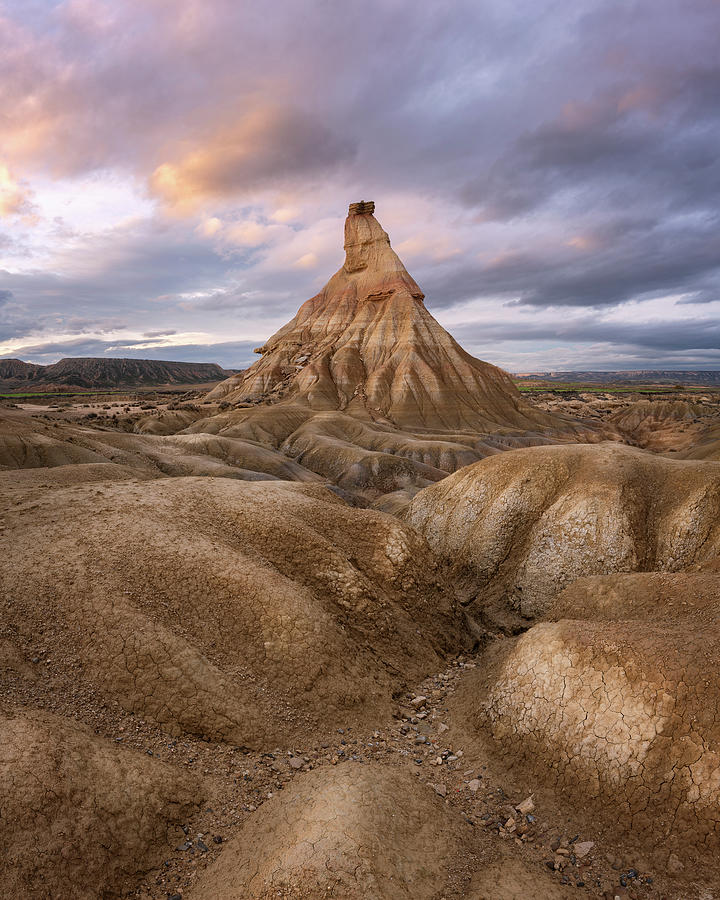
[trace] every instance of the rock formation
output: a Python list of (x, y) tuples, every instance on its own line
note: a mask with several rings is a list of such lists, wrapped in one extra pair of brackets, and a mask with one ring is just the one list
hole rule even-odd
[(548, 414), (525, 403), (506, 372), (470, 356), (436, 321), (425, 306), (424, 295), (389, 244), (389, 238), (373, 215), (373, 203), (352, 204), (345, 225), (345, 263), (316, 296), (304, 303), (295, 317), (256, 351), (263, 357), (247, 370), (221, 383), (207, 396), (231, 408), (188, 426), (189, 432), (208, 432), (258, 441), (274, 447), (331, 480), (342, 479), (343, 486), (370, 500), (397, 490), (415, 491), (468, 463), (507, 448), (567, 440), (594, 441), (618, 435), (614, 427), (583, 424), (566, 416)]
[(341, 410), (374, 421), (401, 427), (446, 431), (481, 430), (491, 426), (530, 427), (536, 423), (506, 373), (467, 354), (436, 321), (424, 306), (424, 295), (389, 244), (389, 238), (373, 215), (373, 203), (352, 204), (345, 225), (345, 263), (318, 294), (303, 305), (294, 318), (257, 350), (263, 358), (245, 372), (218, 385), (209, 396), (239, 402), (276, 400), (291, 401), (313, 410)]
[(432, 548), (452, 565), (467, 600), (479, 614), (485, 605), (503, 604), (527, 618), (543, 616), (557, 593), (577, 578), (585, 575), (654, 570), (675, 571), (720, 555), (720, 465), (713, 462), (687, 462), (670, 460), (618, 444), (605, 443), (591, 446), (571, 445), (532, 448), (504, 453), (466, 467), (414, 497), (405, 518), (425, 536)]

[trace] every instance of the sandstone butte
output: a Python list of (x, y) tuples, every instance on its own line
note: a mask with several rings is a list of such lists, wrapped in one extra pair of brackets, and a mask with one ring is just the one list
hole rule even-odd
[(558, 419), (527, 406), (506, 372), (467, 353), (427, 310), (422, 291), (391, 246), (389, 237), (374, 216), (374, 202), (351, 203), (344, 230), (345, 262), (318, 294), (302, 304), (295, 317), (255, 351), (263, 357), (247, 370), (218, 384), (207, 397), (237, 404), (278, 402), (302, 407), (309, 411), (342, 411), (371, 422), (418, 430), (441, 431), (482, 431), (499, 426), (521, 429), (558, 426)]

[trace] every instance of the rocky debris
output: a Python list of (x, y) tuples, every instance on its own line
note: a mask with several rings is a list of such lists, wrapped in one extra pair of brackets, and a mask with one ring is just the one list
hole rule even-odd
[(519, 804), (515, 807), (518, 813), (522, 815), (527, 815), (533, 812), (535, 808), (535, 806), (532, 795), (524, 800)]
[(375, 205), (373, 201), (361, 201), (349, 204), (348, 216), (360, 215), (372, 215), (375, 210)]

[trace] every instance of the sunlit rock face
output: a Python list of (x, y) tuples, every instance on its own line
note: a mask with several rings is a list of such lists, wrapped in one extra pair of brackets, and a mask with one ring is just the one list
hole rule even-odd
[(288, 401), (316, 410), (340, 410), (381, 423), (445, 431), (485, 429), (492, 424), (526, 428), (556, 422), (552, 417), (526, 407), (507, 373), (466, 353), (425, 308), (423, 293), (392, 248), (387, 234), (374, 216), (374, 202), (351, 203), (344, 234), (345, 262), (316, 296), (304, 303), (294, 318), (258, 349), (263, 358), (245, 372), (218, 385), (209, 396), (233, 402)]

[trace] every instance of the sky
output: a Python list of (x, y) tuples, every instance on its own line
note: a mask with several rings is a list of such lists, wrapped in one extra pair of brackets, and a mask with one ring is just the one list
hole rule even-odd
[(426, 0), (367, 0), (355, 4), (318, 0), (0, 0), (0, 356), (47, 364), (65, 356), (138, 357), (211, 362), (241, 368), (253, 361), (252, 352), (328, 280), (343, 262), (343, 223), (350, 201), (375, 200), (377, 218), (425, 294), (428, 309), (473, 354), (512, 371), (720, 368), (720, 60), (720, 4), (715, 0)]

